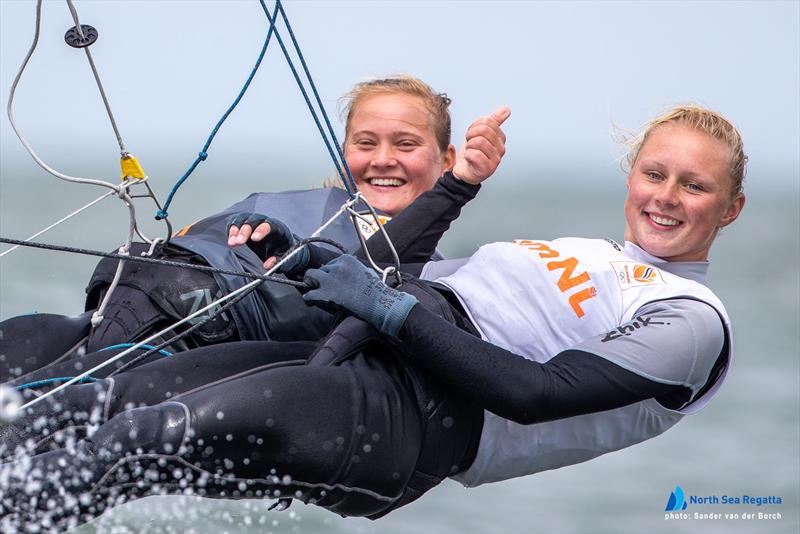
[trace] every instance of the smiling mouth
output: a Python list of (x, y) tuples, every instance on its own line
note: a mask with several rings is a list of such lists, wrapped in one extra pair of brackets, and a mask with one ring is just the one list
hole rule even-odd
[(676, 227), (682, 224), (682, 222), (678, 220), (674, 219), (668, 217), (655, 215), (651, 213), (646, 213), (650, 220), (660, 226), (669, 227)]
[(388, 187), (398, 187), (402, 186), (406, 184), (405, 180), (399, 178), (385, 177), (368, 178), (366, 182), (373, 186)]

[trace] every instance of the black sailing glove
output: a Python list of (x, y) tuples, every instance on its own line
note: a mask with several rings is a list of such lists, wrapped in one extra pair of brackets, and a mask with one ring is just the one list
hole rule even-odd
[[(263, 223), (269, 224), (270, 228), (269, 233), (263, 237), (256, 240), (251, 237), (246, 244), (258, 257), (262, 262), (273, 256), (281, 256), (298, 243), (301, 239), (292, 233), (286, 224), (279, 220), (259, 213), (246, 213), (242, 212), (231, 215), (227, 221), (227, 230), (234, 226), (238, 228), (248, 225), (254, 230)], [(279, 272), (292, 275), (300, 273), (306, 268), (310, 256), (308, 248), (304, 246), (287, 261), (278, 268)]]
[(418, 302), (414, 296), (389, 287), (380, 280), (376, 273), (351, 255), (342, 255), (318, 269), (309, 269), (305, 275), (304, 282), (313, 289), (304, 294), (303, 298), (308, 303), (333, 312), (343, 309), (367, 322), (380, 331), (391, 336), (396, 336), (414, 305)]

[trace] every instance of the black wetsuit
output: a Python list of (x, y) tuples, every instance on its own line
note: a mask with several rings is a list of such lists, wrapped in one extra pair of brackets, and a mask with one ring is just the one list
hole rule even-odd
[[(252, 497), (299, 498), (343, 515), (378, 517), (417, 498), (444, 478), (470, 466), (478, 446), (484, 410), (454, 394), (360, 320), (348, 316), (322, 343), (235, 342), (187, 351), (91, 384), (69, 386), (65, 394), (34, 405), (21, 420), (0, 430), (5, 446), (32, 444), (39, 454), (21, 461), (9, 455), (1, 469), (7, 485), (0, 501), (3, 525), (47, 521), (64, 528), (95, 517), (110, 506), (139, 495), (187, 492), (211, 497), (234, 498)], [(402, 287), (449, 323), (467, 324), (434, 289), (411, 280)], [(101, 423), (96, 432), (84, 437), (86, 426)], [(149, 406), (125, 410), (128, 404)]]
[[(1, 429), (4, 475), (10, 483), (0, 500), (7, 525), (46, 520), (62, 528), (98, 515), (111, 504), (133, 496), (164, 492), (187, 491), (215, 497), (296, 497), (344, 515), (378, 517), (418, 497), (446, 477), (467, 467), (475, 455), (482, 425), (482, 408), (457, 398), (414, 363), (402, 357), (396, 347), (358, 319), (347, 318), (321, 343), (235, 342), (201, 348), (158, 359), (104, 380), (75, 386), (31, 408), (19, 422)], [(413, 260), (426, 260), (459, 208), (477, 189), (447, 177), (417, 207), (426, 213), (392, 223), (405, 231), (393, 238), (398, 251)], [(467, 320), (455, 316), (445, 298), (429, 287), (411, 279), (402, 287), (449, 323), (467, 326)], [(13, 380), (15, 384), (77, 372), (109, 355), (95, 353), (69, 359)], [(14, 454), (20, 445), (38, 453), (22, 472)], [(157, 470), (153, 484), (141, 484), (142, 470)], [(33, 501), (21, 488), (43, 485)], [(315, 250), (311, 261), (321, 262), (329, 258), (324, 251)], [(103, 422), (95, 434), (85, 436), (87, 426)], [(379, 240), (373, 253), (378, 257), (387, 254)], [(74, 499), (87, 492), (91, 499)], [(55, 481), (46, 473), (58, 473)]]

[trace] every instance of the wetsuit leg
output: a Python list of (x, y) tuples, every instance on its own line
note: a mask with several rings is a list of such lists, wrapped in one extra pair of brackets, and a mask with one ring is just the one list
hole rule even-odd
[[(70, 357), (21, 375), (9, 380), (6, 384), (14, 387), (18, 387), (28, 384), (38, 383), (37, 390), (41, 392), (58, 385), (58, 381), (53, 381), (53, 379), (76, 376), (123, 352), (126, 348), (106, 350), (83, 354), (76, 354)], [(128, 362), (142, 355), (147, 349), (140, 349), (130, 353), (111, 364), (93, 373), (92, 378), (104, 378), (120, 368)], [(140, 365), (165, 359), (164, 353), (156, 352), (137, 364)]]
[(14, 378), (72, 356), (86, 341), (91, 327), (90, 323), (91, 313), (86, 313), (73, 317), (51, 314), (36, 314), (14, 317), (0, 323), (0, 383), (4, 383)]
[[(102, 424), (124, 410), (136, 407), (153, 405), (167, 400), (176, 395), (238, 375), (281, 365), (305, 363), (305, 358), (316, 348), (316, 344), (309, 342), (278, 343), (249, 341), (224, 344), (224, 349), (205, 347), (159, 359), (105, 379), (88, 384), (73, 385), (31, 407), (13, 423), (0, 427), (0, 458), (23, 453), (39, 453), (61, 447), (77, 438), (83, 437), (88, 426)], [(26, 401), (33, 399), (34, 391), (26, 391)], [(111, 354), (104, 352), (102, 356), (107, 359)]]
[[(110, 420), (72, 450), (62, 449), (35, 456), (25, 470), (19, 463), (4, 464), (2, 476), (10, 483), (1, 505), (10, 522), (47, 520), (63, 528), (76, 519), (87, 520), (120, 501), (144, 494), (188, 491), (210, 497), (292, 497), (317, 504), (343, 515), (368, 516), (384, 512), (401, 498), (421, 455), (426, 432), (426, 417), (421, 406), (438, 403), (419, 397), (401, 362), (386, 354), (369, 357), (359, 354), (334, 367), (296, 366), (266, 370), (196, 390), (155, 406), (126, 411)], [(430, 444), (442, 455), (456, 454), (464, 445), (446, 442), (458, 436), (441, 432), (441, 443)], [(443, 429), (462, 426), (461, 413), (453, 411)], [(458, 467), (461, 457), (441, 457), (440, 464)], [(25, 494), (25, 488), (41, 488), (32, 495)]]
[[(151, 300), (146, 293), (136, 288), (120, 285), (116, 290), (104, 313), (104, 319), (95, 327), (91, 327), (90, 322), (93, 311), (88, 311), (77, 318), (46, 314), (17, 317), (0, 323), (0, 383), (10, 382), (17, 385), (53, 378), (75, 376), (121, 351), (109, 352), (103, 349), (144, 339), (173, 323), (174, 319)], [(225, 330), (209, 341), (199, 334), (192, 333), (166, 347), (167, 352), (175, 353), (212, 342), (235, 341), (236, 335)], [(135, 351), (94, 376), (101, 378), (142, 354), (146, 349)], [(161, 358), (161, 354), (154, 354), (136, 365)], [(157, 345), (165, 340), (159, 338), (150, 341), (149, 345)]]

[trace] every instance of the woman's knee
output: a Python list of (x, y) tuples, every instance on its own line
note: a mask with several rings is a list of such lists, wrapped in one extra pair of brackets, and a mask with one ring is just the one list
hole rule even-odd
[(148, 454), (178, 455), (189, 437), (189, 412), (186, 406), (177, 402), (165, 402), (155, 406), (130, 409), (118, 414), (102, 425), (88, 438), (96, 452), (113, 456)]

